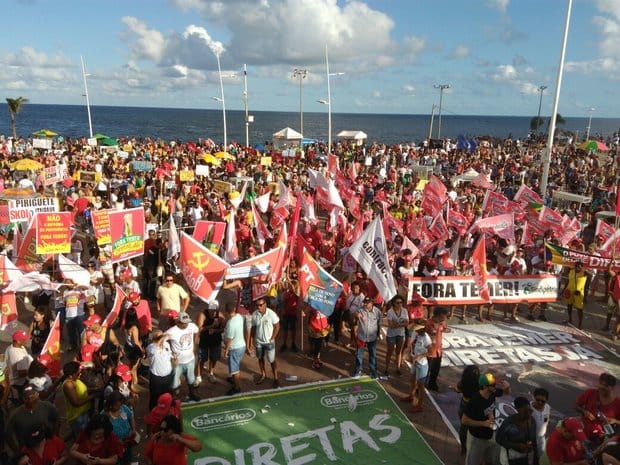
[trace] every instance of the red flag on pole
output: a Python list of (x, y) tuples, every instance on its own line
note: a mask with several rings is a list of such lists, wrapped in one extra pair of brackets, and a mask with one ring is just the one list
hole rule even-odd
[(616, 191), (616, 207), (615, 212), (616, 210), (616, 216), (620, 216), (620, 185), (618, 185)]
[(112, 308), (102, 323), (102, 326), (107, 327), (111, 327), (119, 316), (121, 311), (122, 305), (126, 297), (126, 295), (122, 288), (115, 283), (115, 297)]
[(486, 301), (490, 301), (490, 296), (487, 283), (487, 278), (488, 276), (486, 262), (486, 248), (484, 235), (482, 234), (471, 256), (474, 275), (474, 280), (480, 297)]
[(39, 361), (48, 367), (48, 373), (50, 377), (55, 378), (60, 376), (61, 368), (61, 352), (60, 347), (61, 337), (60, 312), (56, 317), (51, 327), (50, 332), (46, 340), (39, 356)]

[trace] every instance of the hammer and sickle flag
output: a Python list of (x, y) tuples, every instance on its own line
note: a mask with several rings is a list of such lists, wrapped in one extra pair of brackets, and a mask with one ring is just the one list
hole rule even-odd
[(213, 253), (186, 233), (181, 232), (181, 244), (180, 267), (188, 287), (195, 294), (203, 301), (208, 303), (213, 301), (216, 297), (222, 285), (229, 266), (227, 262)]
[(48, 367), (48, 373), (50, 377), (57, 378), (61, 372), (61, 352), (60, 347), (61, 337), (60, 314), (58, 314), (54, 321), (49, 334), (41, 351), (40, 357), (46, 354), (51, 358), (51, 362)]
[(0, 296), (0, 330), (5, 330), (11, 325), (16, 322), (18, 316), (17, 313), (17, 309), (15, 297), (15, 292), (3, 292)]

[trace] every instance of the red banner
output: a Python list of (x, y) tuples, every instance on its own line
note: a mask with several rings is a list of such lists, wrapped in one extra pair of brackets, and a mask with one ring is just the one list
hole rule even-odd
[(9, 209), (7, 204), (3, 204), (5, 205), (0, 205), (0, 224), (5, 225), (6, 225), (10, 224)]
[(115, 263), (145, 254), (144, 253), (145, 219), (143, 207), (117, 211), (109, 212), (111, 239), (112, 248), (111, 261)]
[(226, 222), (218, 222), (199, 220), (196, 223), (192, 237), (197, 241), (202, 243), (211, 251), (217, 254), (221, 245), (223, 242), (226, 226)]
[(36, 237), (36, 253), (40, 255), (43, 254), (62, 254), (71, 252), (71, 232), (72, 212), (44, 213), (36, 213), (37, 218)]
[(182, 232), (181, 235), (181, 248), (180, 265), (182, 273), (190, 290), (202, 300), (206, 302), (212, 301), (222, 285), (224, 278), (229, 267), (229, 264), (218, 256), (214, 254), (188, 235)]
[(37, 221), (34, 215), (25, 233), (19, 247), (18, 254), (15, 261), (15, 265), (21, 270), (27, 272), (40, 270), (42, 262), (45, 261), (46, 257), (41, 257), (37, 256), (36, 238)]
[(93, 224), (94, 232), (97, 239), (97, 244), (101, 246), (112, 243), (111, 242), (110, 218), (109, 214), (111, 210), (102, 210), (98, 211), (94, 211), (91, 213)]
[(488, 277), (486, 259), (486, 248), (484, 235), (481, 235), (479, 240), (471, 256), (472, 262), (474, 281), (480, 298), (487, 302), (490, 300), (489, 291), (487, 281)]
[(0, 296), (0, 330), (4, 330), (8, 327), (17, 322), (18, 315), (17, 314), (17, 307), (14, 292), (3, 292)]

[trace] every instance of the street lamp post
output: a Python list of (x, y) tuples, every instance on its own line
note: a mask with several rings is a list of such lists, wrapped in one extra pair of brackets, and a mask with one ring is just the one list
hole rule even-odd
[(295, 68), (293, 71), (293, 78), (299, 78), (299, 94), (300, 98), (299, 102), (300, 108), (300, 132), (303, 136), (304, 132), (303, 117), (303, 81), (307, 76), (308, 72), (307, 69), (301, 69)]
[(245, 115), (245, 146), (249, 148), (249, 119), (248, 100), (247, 77), (247, 67), (244, 63), (244, 89), (243, 96)]
[(547, 143), (542, 159), (543, 169), (540, 185), (540, 190), (543, 201), (546, 197), (547, 193), (547, 188), (553, 142), (561, 87), (566, 49), (570, 20), (572, 5), (572, 0), (567, 0), (567, 8), (560, 57), (556, 81), (556, 85), (553, 108), (551, 118)]
[(592, 114), (595, 109), (596, 108), (590, 108), (589, 111), (589, 115), (588, 124), (586, 132), (585, 140), (588, 141), (589, 139), (591, 127)]
[(438, 129), (437, 138), (440, 139), (441, 137), (442, 115), (442, 107), (443, 95), (443, 91), (450, 88), (450, 84), (435, 84), (434, 87), (435, 88), (440, 90), (440, 99), (438, 113)]
[(92, 140), (93, 134), (91, 115), (90, 108), (88, 91), (87, 84), (87, 79), (86, 79), (88, 75), (86, 74), (84, 61), (82, 56), (80, 56), (82, 70), (84, 89), (84, 95), (86, 99), (87, 113), (88, 116), (89, 132), (90, 137)]
[(541, 109), (543, 93), (547, 86), (542, 85), (538, 87), (538, 90), (540, 94), (538, 110), (537, 118), (536, 125), (537, 123), (536, 130), (536, 134), (538, 137), (539, 132), (540, 122)]
[(328, 55), (328, 49), (326, 44), (325, 49), (326, 70), (327, 84), (327, 101), (323, 100), (319, 100), (319, 103), (326, 104), (328, 105), (328, 156), (331, 152), (332, 142), (332, 133), (331, 110), (331, 97), (330, 76), (337, 76), (344, 75), (344, 72), (330, 73)]
[(217, 50), (218, 51), (214, 51), (217, 61), (218, 71), (220, 86), (220, 93), (221, 95), (219, 99), (213, 97), (213, 99), (221, 102), (223, 117), (223, 122), (224, 152), (227, 152), (228, 147), (227, 146), (227, 131), (226, 118), (225, 101), (223, 83), (220, 60), (220, 55), (221, 51)]

